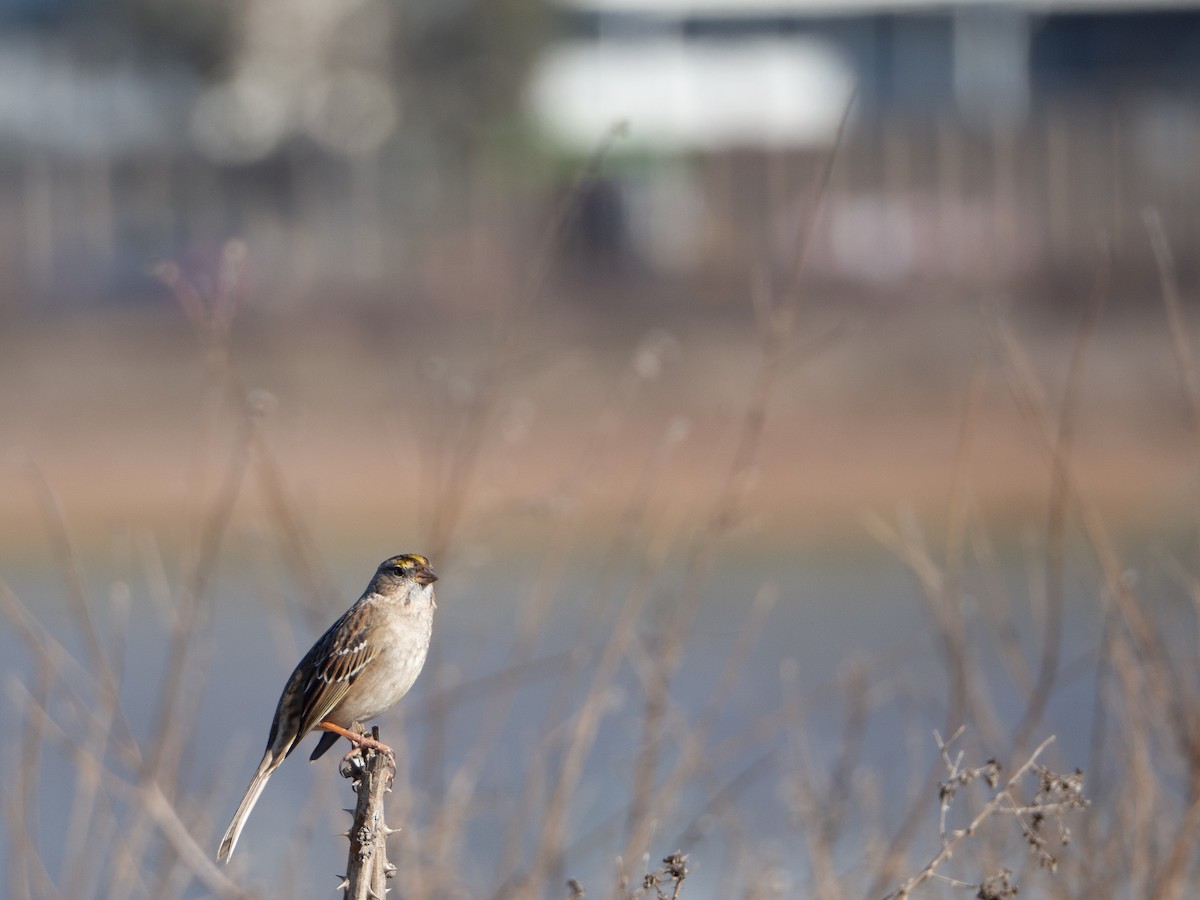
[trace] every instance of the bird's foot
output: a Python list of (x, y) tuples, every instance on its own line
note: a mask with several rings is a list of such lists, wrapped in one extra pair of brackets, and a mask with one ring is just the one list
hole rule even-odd
[(364, 728), (358, 723), (354, 723), (356, 730), (350, 730), (327, 721), (320, 723), (318, 727), (337, 734), (345, 738), (355, 745), (343, 758), (343, 767), (350, 764), (353, 757), (365, 756), (365, 751), (370, 750), (380, 753), (386, 757), (390, 766), (395, 769), (395, 757), (394, 750), (389, 746), (379, 741), (376, 737), (367, 735)]

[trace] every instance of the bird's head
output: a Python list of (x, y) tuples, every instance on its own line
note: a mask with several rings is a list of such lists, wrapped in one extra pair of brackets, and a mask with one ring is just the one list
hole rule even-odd
[(407, 583), (415, 583), (423, 586), (429, 585), (438, 580), (438, 576), (434, 573), (427, 557), (419, 554), (404, 554), (391, 557), (380, 564), (373, 579), (373, 587), (381, 592), (389, 588), (394, 589), (402, 586)]

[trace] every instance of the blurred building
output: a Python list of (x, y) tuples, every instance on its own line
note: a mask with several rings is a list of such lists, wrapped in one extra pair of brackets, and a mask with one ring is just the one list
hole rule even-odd
[[(1119, 247), (1140, 246), (1126, 258), (1135, 266), (1148, 260), (1140, 213), (1145, 205), (1165, 207), (1177, 235), (1196, 236), (1200, 183), (1192, 164), (1200, 132), (1200, 4), (1183, 0), (1007, 0), (1003, 2), (884, 0), (569, 0), (565, 36), (545, 54), (531, 84), (530, 103), (547, 132), (581, 153), (598, 145), (619, 121), (628, 146), (668, 160), (690, 160), (665, 181), (678, 196), (648, 203), (645, 178), (626, 180), (633, 252), (650, 253), (662, 266), (714, 264), (732, 244), (727, 232), (751, 232), (768, 248), (772, 237), (761, 225), (762, 202), (815, 154), (831, 145), (853, 95), (834, 200), (830, 239), (817, 261), (829, 277), (888, 286), (944, 276), (1018, 276), (1093, 265), (1100, 233)], [(732, 177), (756, 203), (744, 210), (727, 187)], [(713, 246), (713, 230), (699, 227), (708, 217), (727, 233)], [(722, 206), (698, 218), (697, 207)]]
[(1122, 273), (1149, 271), (1141, 209), (1155, 205), (1181, 247), (1200, 237), (1200, 2), (1098, 0), (1014, 0), (987, 3), (902, 0), (588, 0), (395, 5), (383, 0), (251, 0), (247, 3), (127, 1), (108, 10), (77, 0), (0, 0), (0, 310), (40, 311), (160, 295), (150, 271), (164, 257), (209, 269), (223, 240), (242, 237), (250, 250), (251, 303), (281, 306), (338, 298), (409, 297), (475, 304), (499, 283), (521, 283), (556, 195), (595, 149), (622, 126), (606, 161), (607, 180), (586, 185), (563, 253), (587, 285), (609, 277), (673, 278), (718, 294), (765, 259), (786, 260), (809, 212), (801, 203), (854, 97), (812, 272), (832, 283), (887, 291), (947, 278), (1000, 283), (1090, 272), (1100, 233), (1116, 250)]
[(549, 129), (566, 141), (593, 147), (619, 118), (628, 121), (635, 141), (682, 151), (726, 145), (797, 146), (831, 141), (850, 93), (856, 93), (855, 114), (860, 119), (888, 117), (931, 122), (951, 115), (966, 125), (983, 129), (1019, 127), (1041, 105), (1072, 98), (1098, 105), (1154, 95), (1193, 102), (1200, 98), (1200, 4), (1186, 0), (1002, 0), (998, 2), (905, 0), (569, 0), (567, 36), (546, 53), (532, 84), (532, 102)]

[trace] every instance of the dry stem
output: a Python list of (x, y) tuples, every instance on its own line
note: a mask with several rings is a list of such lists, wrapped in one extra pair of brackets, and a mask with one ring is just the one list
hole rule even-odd
[[(372, 749), (359, 748), (346, 755), (341, 768), (342, 775), (351, 780), (357, 798), (351, 828), (345, 834), (350, 842), (345, 880), (342, 884), (345, 900), (366, 900), (384, 897), (387, 891), (386, 880), (395, 874), (396, 867), (387, 860), (386, 838), (397, 829), (389, 829), (385, 819), (383, 798), (390, 790), (395, 771), (394, 762), (385, 754)], [(378, 726), (372, 729), (372, 740), (379, 741)]]

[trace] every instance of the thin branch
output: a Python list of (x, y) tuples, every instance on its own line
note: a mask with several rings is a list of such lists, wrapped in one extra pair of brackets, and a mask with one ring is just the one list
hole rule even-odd
[(932, 878), (940, 867), (951, 858), (959, 846), (968, 838), (974, 835), (981, 825), (1008, 802), (1010, 791), (1014, 790), (1025, 775), (1036, 767), (1038, 756), (1054, 741), (1054, 736), (1049, 736), (1037, 747), (1029, 758), (1009, 779), (1005, 785), (980, 811), (965, 829), (954, 832), (953, 837), (945, 841), (941, 849), (921, 871), (907, 880), (893, 893), (886, 895), (885, 900), (900, 900), (909, 896), (919, 886)]

